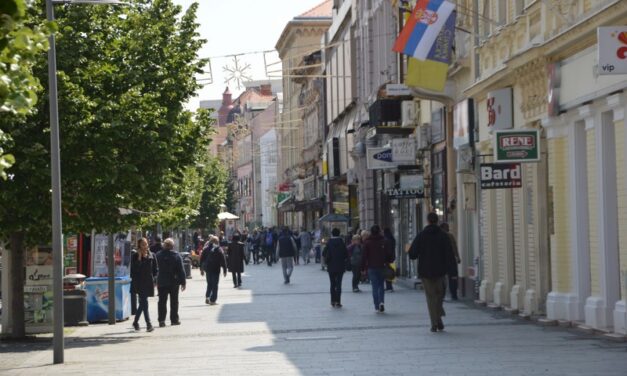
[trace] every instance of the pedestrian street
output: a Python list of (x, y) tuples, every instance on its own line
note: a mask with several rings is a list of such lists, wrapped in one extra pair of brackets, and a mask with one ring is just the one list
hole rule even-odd
[[(351, 292), (349, 272), (343, 276), (342, 308), (332, 308), (329, 303), (329, 280), (318, 264), (296, 265), (290, 284), (284, 285), (280, 266), (246, 265), (242, 287), (235, 290), (230, 275), (221, 278), (217, 306), (206, 305), (204, 296), (205, 282), (195, 268), (192, 279), (187, 279), (187, 289), (180, 294), (180, 326), (156, 327), (153, 333), (147, 333), (142, 320), (140, 332), (133, 331), (130, 319), (112, 326), (105, 323), (66, 329), (65, 364), (52, 365), (52, 346), (43, 342), (10, 344), (0, 346), (0, 375), (124, 375), (128, 374), (181, 375), (539, 375), (625, 375), (627, 368), (627, 344), (610, 342), (569, 329), (546, 327), (512, 318), (503, 312), (477, 308), (471, 303), (446, 301), (445, 331), (431, 334), (424, 293), (396, 284), (394, 293), (385, 293), (386, 313), (375, 313), (369, 286), (361, 285), (362, 293)], [(150, 299), (150, 315), (156, 319), (156, 297)]]

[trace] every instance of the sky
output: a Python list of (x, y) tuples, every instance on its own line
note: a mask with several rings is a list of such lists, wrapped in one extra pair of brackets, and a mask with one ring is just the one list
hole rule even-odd
[[(234, 76), (235, 61), (232, 55), (243, 53), (273, 50), (285, 26), (292, 18), (305, 12), (323, 2), (322, 0), (172, 0), (186, 10), (194, 1), (199, 3), (197, 21), (200, 25), (199, 33), (207, 42), (201, 51), (200, 57), (211, 57), (210, 69), (212, 74), (207, 73), (199, 78), (206, 79), (212, 76), (213, 82), (202, 80), (205, 85), (186, 106), (191, 109), (197, 108), (200, 100), (221, 99), (221, 95), (227, 85), (226, 79)], [(278, 56), (276, 52), (265, 53), (259, 52), (237, 56), (237, 64), (240, 68), (244, 67), (243, 74), (253, 80), (267, 79), (265, 64), (270, 64), (269, 71), (280, 70), (280, 65), (272, 65), (278, 62)], [(243, 86), (238, 89), (236, 80), (231, 80), (228, 84), (234, 98), (242, 92)], [(277, 73), (270, 72), (269, 76), (276, 78)]]

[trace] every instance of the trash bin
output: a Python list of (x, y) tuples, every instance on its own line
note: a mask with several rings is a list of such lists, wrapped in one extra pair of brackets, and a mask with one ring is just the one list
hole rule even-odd
[(87, 318), (86, 290), (68, 290), (64, 291), (64, 322), (65, 326), (83, 326), (88, 325)]
[(81, 274), (68, 274), (63, 279), (64, 291), (63, 295), (64, 315), (64, 324), (67, 326), (79, 326), (88, 325), (87, 319), (87, 315), (86, 292), (83, 288), (83, 282), (86, 276)]
[(192, 263), (191, 256), (189, 252), (181, 252), (181, 256), (183, 260), (183, 264), (186, 275), (186, 279), (191, 279), (192, 277), (191, 271), (192, 269)]

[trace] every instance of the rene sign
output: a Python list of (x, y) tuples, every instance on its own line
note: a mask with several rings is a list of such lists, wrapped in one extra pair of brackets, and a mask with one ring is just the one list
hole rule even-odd
[(496, 163), (511, 162), (537, 162), (540, 158), (540, 151), (539, 144), (540, 136), (538, 130), (510, 130), (506, 131), (495, 131), (494, 138), (495, 142), (494, 149), (494, 158)]

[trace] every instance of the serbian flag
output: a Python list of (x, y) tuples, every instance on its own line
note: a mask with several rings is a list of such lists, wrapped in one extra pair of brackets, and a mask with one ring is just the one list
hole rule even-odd
[(440, 32), (455, 8), (455, 4), (445, 0), (419, 0), (400, 33), (394, 45), (393, 50), (413, 57), (420, 60), (425, 60), (427, 57)]

